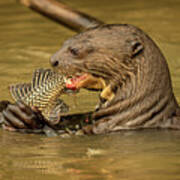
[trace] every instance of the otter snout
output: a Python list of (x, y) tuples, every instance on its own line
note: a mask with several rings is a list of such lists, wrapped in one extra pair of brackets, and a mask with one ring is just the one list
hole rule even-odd
[(57, 57), (55, 53), (52, 57), (51, 55), (50, 62), (51, 65), (54, 69), (54, 67), (58, 67), (59, 65), (59, 59), (58, 61)]

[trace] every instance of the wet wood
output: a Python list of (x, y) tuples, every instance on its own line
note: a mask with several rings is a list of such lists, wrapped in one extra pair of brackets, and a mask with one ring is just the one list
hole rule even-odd
[(103, 22), (95, 18), (81, 12), (75, 10), (65, 5), (58, 1), (54, 0), (19, 0), (20, 3), (34, 10), (35, 11), (48, 17), (59, 23), (64, 25), (72, 29), (77, 32), (80, 32), (92, 27), (94, 27), (98, 25), (103, 24)]

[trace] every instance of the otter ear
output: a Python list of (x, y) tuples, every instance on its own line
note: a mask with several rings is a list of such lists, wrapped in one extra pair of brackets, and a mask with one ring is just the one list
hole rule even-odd
[(136, 40), (137, 41), (132, 41), (131, 44), (131, 48), (132, 52), (131, 53), (131, 57), (133, 58), (139, 54), (143, 51), (144, 47), (141, 42), (140, 42)]

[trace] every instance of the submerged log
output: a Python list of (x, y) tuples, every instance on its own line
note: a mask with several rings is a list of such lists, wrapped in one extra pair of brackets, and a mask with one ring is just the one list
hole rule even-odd
[(93, 17), (83, 13), (75, 10), (65, 5), (58, 1), (54, 0), (18, 0), (19, 2), (28, 7), (41, 14), (46, 16), (55, 21), (66, 26), (71, 29), (72, 29), (77, 32), (80, 32), (85, 30), (89, 28), (95, 27), (99, 25), (103, 24), (103, 22)]

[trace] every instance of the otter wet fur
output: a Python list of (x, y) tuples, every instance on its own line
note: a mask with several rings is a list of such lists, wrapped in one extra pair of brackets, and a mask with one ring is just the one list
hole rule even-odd
[(31, 83), (18, 84), (10, 86), (10, 90), (11, 94), (15, 101), (20, 101), (29, 106), (32, 107), (38, 108), (38, 109), (49, 123), (54, 125), (58, 123), (60, 119), (60, 115), (63, 113), (68, 111), (68, 107), (62, 100), (58, 99), (61, 94), (63, 93), (65, 85), (65, 81), (63, 76), (49, 69), (36, 69), (33, 75), (33, 78)]
[(69, 69), (71, 70), (71, 74), (74, 78), (85, 75), (88, 78), (93, 76), (96, 80), (88, 81), (88, 85), (84, 79), (76, 84), (80, 88), (86, 88), (90, 89), (96, 87), (95, 83), (105, 84), (98, 89), (101, 90), (99, 108), (93, 113), (92, 117), (95, 121), (95, 123), (83, 128), (84, 132), (87, 133), (99, 134), (113, 132), (121, 130), (131, 130), (149, 128), (165, 128), (180, 129), (179, 107), (173, 93), (169, 70), (165, 58), (158, 47), (149, 36), (140, 29), (132, 25), (124, 24), (112, 24), (108, 25), (101, 25), (97, 27), (89, 29), (67, 40), (60, 49), (51, 57), (51, 65), (56, 69), (68, 76)]

